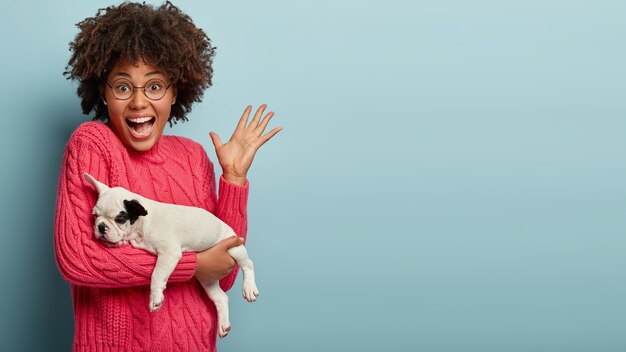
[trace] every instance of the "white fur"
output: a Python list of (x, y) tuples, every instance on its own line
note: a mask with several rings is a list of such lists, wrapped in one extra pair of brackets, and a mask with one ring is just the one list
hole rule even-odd
[[(93, 210), (95, 218), (94, 227), (95, 236), (109, 245), (118, 245), (129, 242), (134, 247), (143, 249), (157, 255), (157, 262), (151, 277), (149, 310), (154, 311), (162, 306), (164, 299), (163, 292), (169, 277), (185, 251), (202, 251), (208, 249), (227, 237), (237, 236), (231, 228), (211, 213), (201, 208), (163, 203), (146, 198), (120, 187), (110, 188), (96, 180), (90, 174), (84, 174), (85, 179), (96, 188), (100, 196)], [(256, 286), (253, 265), (244, 246), (242, 245), (229, 249), (229, 253), (236, 261), (242, 270), (243, 276), (243, 297), (250, 302), (254, 302), (259, 294)], [(206, 292), (216, 306), (218, 315), (218, 333), (220, 337), (226, 336), (230, 329), (228, 305), (228, 298), (217, 282), (201, 282)], [(147, 212), (147, 216), (140, 216), (131, 226), (130, 221), (120, 224), (114, 220), (122, 210), (126, 212), (124, 200), (137, 200)], [(104, 224), (106, 228), (104, 235), (99, 232), (98, 224)]]

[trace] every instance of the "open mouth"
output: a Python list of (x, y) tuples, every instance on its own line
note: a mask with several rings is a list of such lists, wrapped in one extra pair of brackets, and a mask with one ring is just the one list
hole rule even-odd
[(145, 116), (143, 117), (126, 118), (126, 122), (129, 128), (129, 130), (132, 136), (138, 139), (142, 139), (149, 136), (153, 130), (155, 123), (155, 117), (151, 116)]

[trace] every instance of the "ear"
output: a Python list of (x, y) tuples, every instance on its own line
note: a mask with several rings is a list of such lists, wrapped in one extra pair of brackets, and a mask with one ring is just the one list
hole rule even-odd
[(98, 192), (100, 194), (105, 191), (109, 189), (110, 188), (106, 185), (97, 181), (94, 177), (87, 173), (84, 173), (84, 177)]
[(104, 83), (101, 83), (99, 86), (100, 97), (105, 106), (106, 104), (107, 106), (107, 102), (105, 96), (105, 88)]
[(173, 96), (172, 97), (171, 105), (174, 105), (176, 102), (177, 95), (177, 91), (176, 87), (172, 87)]
[(138, 200), (134, 199), (132, 200), (124, 200), (124, 205), (127, 213), (128, 213), (131, 225), (140, 217), (138, 216), (145, 216), (148, 214), (145, 208), (140, 204)]

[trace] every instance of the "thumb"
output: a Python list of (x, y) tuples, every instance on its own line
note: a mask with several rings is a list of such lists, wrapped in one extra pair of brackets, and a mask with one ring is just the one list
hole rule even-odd
[(222, 146), (222, 143), (219, 136), (214, 132), (209, 132), (210, 136), (216, 150)]
[(243, 241), (240, 237), (236, 236), (231, 236), (221, 241), (219, 244), (220, 245), (225, 247), (225, 251), (231, 248), (236, 247), (240, 245), (243, 245)]

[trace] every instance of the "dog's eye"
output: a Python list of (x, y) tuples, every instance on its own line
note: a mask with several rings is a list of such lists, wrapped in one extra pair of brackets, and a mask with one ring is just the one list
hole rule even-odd
[(117, 216), (116, 215), (115, 222), (119, 224), (123, 224), (128, 220), (126, 216), (122, 214), (121, 214)]

